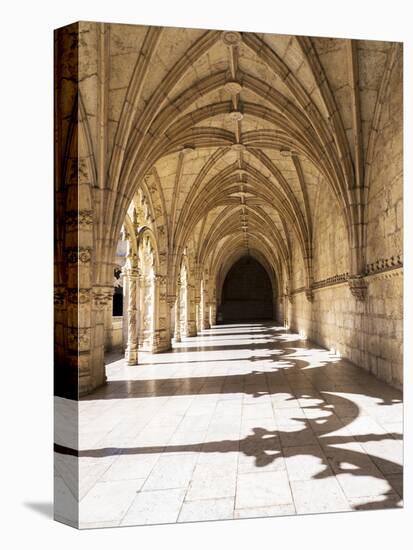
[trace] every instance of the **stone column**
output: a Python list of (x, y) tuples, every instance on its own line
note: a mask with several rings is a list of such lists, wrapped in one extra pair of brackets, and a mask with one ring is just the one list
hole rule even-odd
[(209, 322), (210, 326), (212, 326), (216, 324), (216, 302), (210, 302), (209, 309)]
[(207, 302), (204, 307), (203, 325), (203, 329), (209, 329), (211, 326), (210, 321), (210, 317), (209, 308), (210, 310), (209, 302)]
[(169, 315), (168, 320), (168, 330), (169, 346), (171, 346), (175, 331), (175, 313), (174, 308), (176, 301), (176, 295), (167, 295), (168, 315)]
[(201, 329), (201, 318), (200, 310), (201, 306), (200, 301), (198, 297), (196, 297), (195, 300), (195, 322), (196, 332), (199, 333)]
[(105, 307), (104, 315), (105, 321), (104, 320), (105, 326), (105, 351), (111, 351), (112, 347), (112, 329), (113, 307), (113, 294), (108, 303)]
[(177, 342), (181, 342), (181, 326), (180, 311), (181, 303), (180, 305), (181, 295), (181, 285), (179, 280), (178, 279), (177, 288), (177, 294), (175, 304), (175, 330), (174, 341)]
[(128, 336), (125, 357), (128, 365), (133, 366), (138, 364), (138, 338), (137, 315), (137, 304), (138, 288), (137, 281), (139, 274), (138, 268), (127, 268), (125, 271), (128, 282)]

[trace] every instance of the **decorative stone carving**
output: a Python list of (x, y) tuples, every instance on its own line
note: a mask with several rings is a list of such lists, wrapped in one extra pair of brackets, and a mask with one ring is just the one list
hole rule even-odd
[(347, 273), (338, 274), (325, 279), (313, 283), (312, 287), (313, 289), (317, 289), (344, 283), (348, 280), (349, 276), (349, 272), (345, 272)]
[(374, 262), (367, 265), (366, 268), (366, 274), (369, 275), (386, 271), (399, 268), (403, 266), (403, 259), (402, 255), (395, 255), (385, 259), (379, 259)]
[(78, 304), (83, 305), (91, 302), (90, 301), (91, 289), (80, 288), (80, 289), (74, 288), (76, 289), (68, 289), (67, 296), (68, 294), (68, 302), (72, 304)]
[(79, 262), (84, 263), (88, 263), (91, 261), (92, 253), (92, 247), (70, 247), (66, 249), (67, 259), (68, 263), (75, 264)]
[(111, 302), (113, 297), (114, 289), (113, 287), (102, 289), (93, 289), (93, 305), (98, 309), (102, 309), (108, 306)]
[(241, 34), (239, 32), (231, 31), (224, 31), (221, 36), (222, 38), (223, 43), (227, 46), (235, 46), (239, 44), (242, 40)]
[(93, 224), (93, 210), (84, 209), (79, 211), (71, 210), (66, 212), (66, 224), (70, 230), (72, 228), (76, 228), (79, 226), (86, 228)]
[(66, 292), (67, 291), (63, 288), (55, 287), (54, 292), (54, 305), (57, 306), (63, 306), (65, 302)]
[(128, 365), (132, 366), (138, 364), (138, 342), (137, 319), (137, 280), (140, 273), (138, 268), (134, 267), (129, 267), (125, 270), (125, 274), (128, 280), (128, 327), (127, 346), (125, 354), (125, 358)]
[(233, 111), (229, 113), (228, 116), (232, 121), (241, 121), (243, 118), (243, 113), (239, 111)]
[(231, 145), (231, 149), (237, 152), (241, 152), (246, 150), (246, 146), (241, 143), (236, 143)]
[(367, 294), (367, 284), (362, 276), (353, 276), (348, 279), (350, 290), (352, 294), (356, 299), (358, 301), (365, 301)]
[(76, 347), (84, 349), (90, 349), (90, 328), (85, 328), (69, 327), (68, 332), (68, 342), (70, 347)]
[(226, 83), (224, 87), (226, 91), (232, 95), (235, 95), (240, 93), (242, 89), (242, 85), (239, 82), (235, 81), (230, 81)]

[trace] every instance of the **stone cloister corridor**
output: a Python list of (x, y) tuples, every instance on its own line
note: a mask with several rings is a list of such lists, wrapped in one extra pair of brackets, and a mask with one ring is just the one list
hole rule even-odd
[(223, 31), (82, 22), (55, 31), (55, 110), (55, 471), (56, 519), (82, 528), (402, 507), (403, 272), (403, 51), (400, 43)]
[[(170, 352), (144, 356), (139, 366), (129, 367), (113, 353), (107, 366), (108, 384), (80, 400), (79, 421), (79, 489), (81, 528), (272, 516), (291, 514), (349, 511), (401, 506), (402, 497), (402, 414), (401, 393), (359, 368), (270, 322), (213, 326), (195, 338), (186, 338)], [(58, 448), (57, 471), (64, 471), (68, 462), (76, 460), (67, 448)]]

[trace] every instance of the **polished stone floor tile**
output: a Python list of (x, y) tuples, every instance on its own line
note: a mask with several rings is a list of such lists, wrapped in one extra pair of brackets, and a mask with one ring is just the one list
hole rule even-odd
[(335, 477), (313, 480), (291, 481), (291, 489), (293, 494), (296, 510), (298, 514), (336, 512), (351, 510), (351, 506), (342, 490), (340, 485)]
[[(299, 337), (271, 324), (253, 323), (212, 327), (196, 337), (185, 338), (169, 352), (154, 355), (141, 353), (137, 367), (127, 366), (122, 358), (114, 353), (107, 356), (107, 385), (79, 401), (79, 459), (80, 527), (167, 523), (398, 507), (402, 506), (403, 424), (401, 393), (378, 380), (364, 370)], [(71, 503), (76, 493), (77, 475), (74, 458), (56, 452), (56, 490), (64, 494), (67, 503)], [(77, 440), (70, 431), (59, 444), (77, 448)], [(67, 405), (62, 402), (61, 419), (67, 416)]]
[(242, 474), (239, 475), (237, 481), (237, 488), (235, 504), (235, 509), (260, 507), (289, 504), (293, 502), (290, 485), (286, 471), (276, 471), (274, 472), (257, 472)]
[(176, 523), (182, 505), (185, 494), (185, 489), (169, 489), (164, 490), (141, 492), (137, 495), (121, 522), (121, 525), (144, 525), (151, 524)]
[(234, 512), (234, 498), (217, 498), (215, 499), (207, 499), (199, 501), (185, 501), (183, 504), (179, 515), (178, 522), (204, 521), (211, 520), (217, 520), (232, 519)]

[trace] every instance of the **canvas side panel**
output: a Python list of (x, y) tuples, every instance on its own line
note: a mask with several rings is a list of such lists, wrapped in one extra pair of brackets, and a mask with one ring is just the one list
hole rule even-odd
[(55, 31), (54, 38), (54, 209), (54, 392), (54, 516), (56, 520), (78, 527), (78, 508), (79, 478), (77, 453), (78, 445), (78, 410), (80, 343), (84, 336), (81, 318), (80, 304), (89, 293), (82, 290), (79, 277), (79, 197), (80, 193), (78, 144), (79, 140), (78, 75), (79, 25), (75, 23)]

